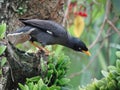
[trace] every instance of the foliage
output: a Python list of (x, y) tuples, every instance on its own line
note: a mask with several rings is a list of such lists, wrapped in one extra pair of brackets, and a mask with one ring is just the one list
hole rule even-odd
[(42, 65), (42, 74), (45, 73), (46, 73), (42, 79), (42, 76), (38, 76), (30, 78), (26, 80), (26, 84), (24, 85), (23, 85), (19, 83), (20, 90), (56, 90), (54, 89), (58, 90), (62, 90), (60, 89), (64, 87), (65, 89), (66, 84), (67, 86), (70, 80), (67, 78), (66, 77), (66, 72), (69, 66), (70, 62), (69, 58), (68, 57), (64, 55), (60, 55), (59, 57), (54, 56), (50, 56), (49, 59), (47, 67), (46, 67), (44, 60), (41, 65)]
[[(39, 80), (38, 79), (38, 77), (34, 77), (29, 79), (28, 78), (27, 82), (30, 82), (25, 85), (23, 85), (19, 83), (19, 86), (21, 90), (56, 90), (54, 89), (59, 90), (60, 90), (60, 87), (58, 86), (53, 85), (50, 87), (47, 86), (39, 76)], [(36, 79), (37, 78), (38, 81), (36, 83), (35, 83), (34, 79)]]
[[(73, 88), (79, 87), (77, 86), (80, 85), (85, 85), (90, 82), (93, 77), (95, 77), (99, 79), (102, 77), (99, 71), (102, 69), (106, 70), (108, 65), (112, 65), (115, 64), (116, 60), (115, 61), (116, 56), (112, 53), (114, 53), (117, 51), (115, 50), (120, 50), (120, 37), (118, 33), (116, 33), (116, 32), (112, 26), (114, 26), (116, 29), (117, 27), (119, 32), (120, 24), (119, 19), (114, 22), (114, 20), (117, 18), (114, 18), (120, 15), (120, 9), (119, 4), (120, 0), (71, 0), (72, 6), (73, 7), (69, 9), (72, 11), (68, 11), (67, 19), (68, 27), (68, 33), (69, 31), (72, 35), (77, 36), (78, 33), (78, 35), (82, 41), (83, 41), (88, 45), (86, 46), (91, 46), (92, 43), (96, 40), (97, 40), (96, 44), (93, 45), (90, 49), (91, 55), (92, 53), (91, 57), (88, 57), (83, 54), (75, 52), (71, 50), (61, 46), (53, 46), (52, 48), (59, 57), (59, 54), (63, 53), (63, 52), (71, 58), (71, 63), (69, 71), (67, 75), (70, 77), (71, 77), (71, 81), (68, 83), (72, 84)], [(79, 21), (81, 21), (77, 19), (77, 16), (74, 15), (75, 11), (75, 5), (77, 8), (76, 12), (86, 12), (87, 16), (84, 20), (83, 23), (85, 24), (83, 32), (78, 31), (78, 29), (74, 24), (75, 19), (76, 19)], [(35, 84), (39, 84), (37, 82), (43, 82), (46, 87), (47, 85), (48, 89), (50, 87), (52, 87), (53, 83), (50, 85), (51, 80), (49, 79), (48, 78), (49, 74), (48, 77), (46, 74), (45, 78), (40, 77)], [(110, 25), (106, 22), (104, 25), (104, 28), (102, 28), (104, 20), (104, 18), (108, 12), (106, 9), (107, 7), (107, 1), (111, 1), (110, 11), (107, 17), (113, 24), (114, 25)], [(22, 15), (26, 12), (26, 8), (23, 6), (21, 6), (17, 8), (16, 13)], [(52, 76), (54, 71), (56, 76), (57, 74), (55, 69), (51, 70), (51, 69), (46, 73), (50, 73)], [(42, 64), (43, 72), (47, 70), (49, 69), (47, 68), (46, 68), (44, 64)], [(104, 81), (104, 79), (100, 80), (96, 80), (92, 83), (96, 83)], [(102, 72), (106, 77), (109, 73), (110, 72), (103, 71)], [(1, 65), (2, 67), (6, 60), (4, 59), (3, 58)], [(21, 45), (25, 51), (26, 48), (22, 45)], [(98, 40), (97, 37), (99, 34), (101, 35), (100, 36)], [(95, 85), (91, 84), (90, 84), (91, 87)], [(27, 45), (27, 47), (32, 47), (29, 45)], [(115, 54), (117, 55), (120, 53), (118, 52)], [(49, 67), (52, 67), (52, 65), (49, 65)], [(49, 81), (49, 87), (48, 86), (48, 83)], [(110, 83), (113, 81), (109, 81)], [(100, 34), (100, 32), (101, 32), (103, 33)], [(83, 31), (80, 29), (79, 29), (79, 30)], [(25, 85), (22, 86), (25, 87)], [(77, 34), (74, 33), (76, 32)], [(79, 34), (82, 33), (81, 35)], [(1, 32), (1, 28), (0, 31)]]
[(0, 26), (0, 39), (4, 39), (3, 38), (5, 34), (6, 28), (6, 24), (4, 23), (3, 22)]
[[(3, 23), (0, 25), (0, 38), (1, 40), (5, 37), (6, 25), (7, 24)], [(6, 58), (4, 57), (0, 57), (1, 60), (0, 61), (1, 64), (0, 67), (3, 67), (6, 62)], [(6, 46), (5, 45), (1, 45), (0, 48), (0, 55), (2, 55), (6, 49)], [(0, 70), (0, 74), (2, 74), (1, 68)]]
[(16, 11), (16, 13), (19, 13), (17, 14), (23, 15), (27, 10), (27, 9), (23, 7), (19, 7)]
[[(68, 76), (71, 77), (70, 85), (71, 83), (75, 89), (79, 85), (85, 85), (91, 82), (91, 79), (94, 77), (101, 79), (102, 76), (100, 72), (102, 70), (106, 70), (107, 68), (107, 66), (115, 64), (116, 60), (115, 59), (116, 57), (114, 53), (117, 51), (115, 50), (120, 50), (120, 36), (115, 30), (112, 26), (114, 26), (120, 32), (119, 28), (120, 28), (119, 16), (118, 18), (120, 8), (119, 5), (119, 0), (75, 0), (71, 0), (70, 7), (72, 7), (68, 12), (67, 20), (68, 32), (70, 32), (70, 34), (76, 37), (77, 36), (74, 32), (76, 32), (78, 35), (80, 31), (74, 31), (75, 29), (75, 27), (74, 22), (77, 17), (74, 13), (75, 7), (77, 7), (76, 13), (77, 12), (85, 12), (87, 15), (87, 17), (83, 19), (85, 24), (84, 29), (81, 35), (80, 36), (80, 40), (84, 41), (87, 46), (89, 47), (89, 51), (91, 52), (91, 56), (89, 57), (81, 53), (72, 51), (73, 50), (67, 49), (68, 48), (63, 49), (66, 55), (68, 55), (71, 59), (71, 64), (70, 69), (68, 73)], [(108, 22), (104, 23), (104, 19), (107, 13), (109, 13), (107, 17), (109, 21), (110, 21), (114, 24), (113, 25), (109, 25)], [(109, 4), (107, 7), (107, 2), (110, 1), (111, 1), (110, 10), (111, 11), (105, 9), (108, 8), (109, 8)], [(118, 20), (116, 18), (117, 16)], [(96, 42), (96, 43), (93, 42), (97, 41)], [(99, 37), (97, 36), (100, 35)], [(103, 26), (104, 24), (104, 28)]]
[(120, 15), (120, 7), (119, 6), (120, 0), (111, 0), (111, 1), (113, 5), (113, 10), (116, 15)]
[(91, 83), (93, 84), (89, 84), (85, 87), (79, 88), (79, 90), (120, 90), (120, 51), (117, 51), (116, 54), (118, 58), (116, 61), (116, 66), (109, 66), (108, 69), (110, 71), (106, 72), (108, 71), (102, 71), (102, 73), (104, 77), (105, 78), (100, 79), (102, 80), (96, 80), (96, 79)]
[(0, 55), (3, 54), (6, 48), (6, 46), (2, 46), (4, 45), (0, 46)]

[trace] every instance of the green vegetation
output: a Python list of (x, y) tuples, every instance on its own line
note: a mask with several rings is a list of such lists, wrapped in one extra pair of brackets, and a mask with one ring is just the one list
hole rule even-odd
[(67, 56), (63, 55), (58, 56), (60, 57), (52, 56), (50, 56), (49, 59), (47, 67), (45, 64), (45, 61), (42, 61), (41, 66), (42, 64), (42, 70), (41, 72), (43, 72), (40, 74), (44, 74), (43, 78), (42, 76), (38, 76), (30, 78), (26, 80), (26, 84), (24, 85), (23, 85), (19, 83), (20, 90), (61, 90), (63, 87), (64, 89), (67, 88), (68, 84), (70, 80), (70, 78), (69, 80), (66, 76), (66, 73), (69, 67), (70, 61), (70, 60)]
[[(68, 82), (69, 84), (70, 79), (66, 78), (66, 72), (68, 68), (70, 63), (69, 58), (64, 55), (62, 55), (62, 56), (58, 58), (56, 57), (57, 58), (50, 57), (49, 60), (50, 60), (48, 64), (48, 67), (47, 68), (45, 67), (43, 66), (44, 70), (43, 71), (44, 73), (45, 68), (47, 69), (47, 72), (46, 76), (43, 78), (39, 76), (34, 77), (30, 78), (27, 78), (26, 83), (27, 84), (23, 85), (19, 83), (20, 90), (59, 90), (63, 89), (62, 90), (66, 89), (71, 90), (71, 88), (65, 87), (69, 85)], [(102, 73), (104, 77), (100, 80), (94, 79), (94, 81), (90, 84), (89, 84), (85, 87), (86, 86), (79, 87), (79, 90), (119, 90), (120, 88), (120, 51), (117, 51), (116, 54), (116, 56), (119, 58), (116, 60), (116, 64), (117, 65), (113, 66), (112, 65), (108, 67), (108, 71), (102, 71)]]
[(120, 90), (120, 51), (118, 51), (117, 50), (116, 55), (118, 58), (116, 61), (116, 66), (112, 66), (112, 65), (108, 67), (108, 70), (110, 71), (102, 71), (102, 73), (104, 77), (105, 78), (100, 79), (102, 80), (96, 80), (96, 79), (91, 83), (93, 84), (89, 84), (85, 87), (83, 87), (81, 88), (80, 86), (79, 90)]
[[(58, 89), (56, 90), (67, 88), (69, 87), (69, 89), (78, 90), (78, 85), (80, 90), (119, 90), (120, 84), (120, 31), (120, 19), (119, 21), (120, 14), (120, 9), (119, 4), (120, 0), (75, 0), (71, 0), (71, 3), (73, 3), (73, 7), (68, 11), (68, 15), (67, 15), (69, 18), (66, 17), (68, 26), (67, 28), (69, 33), (75, 37), (74, 30), (75, 27), (74, 22), (76, 18), (74, 14), (75, 10), (77, 11), (75, 12), (85, 12), (87, 15), (87, 17), (83, 17), (84, 19), (83, 23), (85, 24), (83, 30), (82, 34), (78, 37), (86, 43), (88, 47), (90, 47), (91, 56), (89, 57), (83, 54), (61, 46), (60, 45), (47, 47), (51, 50), (49, 51), (54, 51), (54, 52), (56, 56), (51, 56), (48, 61), (47, 68), (44, 62), (46, 61), (42, 60), (41, 66), (42, 64), (42, 71), (44, 75), (44, 77), (40, 76), (36, 76), (31, 78), (27, 78), (25, 83), (24, 85), (19, 83), (19, 86), (20, 90), (49, 90)], [(29, 42), (27, 45), (21, 44), (23, 45), (17, 45), (17, 48), (21, 49), (25, 51), (29, 51), (33, 52), (37, 51), (35, 47), (30, 46)], [(2, 23), (0, 26), (0, 39), (1, 41), (4, 37), (6, 29), (6, 24)], [(17, 8), (16, 13), (22, 15), (26, 12), (26, 8), (22, 6), (21, 6)], [(6, 62), (6, 59), (3, 55), (2, 57), (0, 57), (0, 64), (2, 68), (4, 66)], [(0, 56), (2, 55), (6, 49), (6, 45), (0, 45)], [(107, 2), (111, 1), (110, 10), (106, 10), (108, 9)], [(104, 24), (105, 16), (107, 16), (107, 20)], [(91, 83), (92, 78), (95, 80)], [(61, 53), (65, 53), (65, 55), (61, 55)], [(69, 6), (64, 7), (69, 9)], [(103, 70), (101, 75), (100, 71)], [(67, 69), (69, 71), (66, 73)], [(108, 15), (105, 13), (108, 12)], [(117, 62), (116, 59), (116, 55), (117, 57)], [(77, 19), (78, 21), (81, 19)], [(0, 69), (0, 73), (1, 75), (1, 71)], [(69, 69), (67, 68), (70, 67)]]
[[(4, 23), (3, 22), (0, 26), (0, 40), (2, 40), (5, 36), (6, 28), (6, 24)], [(3, 67), (6, 62), (6, 58), (4, 57), (0, 57), (0, 76), (2, 73), (1, 67)], [(0, 45), (0, 56), (3, 54), (6, 49), (6, 46), (4, 45)]]
[[(79, 38), (85, 42), (90, 49), (89, 49), (91, 53), (91, 56), (89, 57), (81, 53), (75, 52), (67, 48), (63, 49), (65, 53), (65, 55), (67, 55), (70, 57), (71, 61), (70, 70), (69, 70), (67, 75), (71, 78), (70, 84), (72, 84), (75, 90), (80, 84), (80, 86), (85, 85), (91, 82), (91, 81), (95, 76), (97, 79), (101, 79), (102, 78), (102, 74), (99, 72), (102, 70), (107, 70), (107, 67), (110, 65), (115, 65), (116, 61), (116, 57), (114, 53), (116, 53), (117, 50), (120, 50), (120, 29), (120, 24), (119, 17), (116, 16), (120, 16), (119, 13), (120, 8), (118, 2), (119, 4), (119, 0), (73, 0), (71, 1), (76, 2), (76, 6), (75, 7), (73, 2), (73, 6), (71, 10), (68, 14), (69, 18), (67, 19), (68, 25), (68, 32), (75, 36), (74, 31), (74, 26), (75, 28), (74, 21), (76, 17), (74, 14), (74, 9), (75, 11), (77, 6), (77, 12), (86, 12), (88, 16), (86, 17), (84, 17), (83, 16), (85, 25), (83, 33), (81, 34)], [(107, 21), (104, 23), (105, 18), (107, 10), (108, 12), (107, 19), (108, 20), (113, 23), (111, 24)], [(110, 10), (111, 11), (105, 9), (108, 9), (107, 3), (108, 1), (112, 1), (110, 6)], [(118, 29), (119, 33), (115, 31), (115, 29), (111, 26), (113, 25), (114, 26)]]

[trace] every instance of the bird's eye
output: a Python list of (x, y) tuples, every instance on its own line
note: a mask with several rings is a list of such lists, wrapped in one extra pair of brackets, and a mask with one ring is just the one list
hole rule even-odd
[(80, 50), (81, 50), (80, 46), (79, 49)]

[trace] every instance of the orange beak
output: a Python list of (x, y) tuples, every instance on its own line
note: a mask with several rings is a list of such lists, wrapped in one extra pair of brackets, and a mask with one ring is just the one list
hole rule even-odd
[(88, 51), (86, 51), (82, 50), (82, 52), (89, 56), (91, 56), (91, 53)]

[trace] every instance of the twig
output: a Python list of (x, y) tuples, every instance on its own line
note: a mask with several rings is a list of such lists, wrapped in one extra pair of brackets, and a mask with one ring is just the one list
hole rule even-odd
[(120, 36), (120, 31), (115, 27), (116, 26), (112, 23), (113, 22), (107, 19), (107, 23), (111, 26), (111, 29), (112, 27), (114, 31), (116, 31)]
[(89, 46), (89, 49), (91, 49), (98, 41), (101, 35), (103, 30), (104, 30), (105, 22), (106, 24), (106, 19), (104, 19), (103, 24), (101, 26), (100, 31), (99, 31), (97, 36), (93, 43)]
[(103, 39), (98, 41), (97, 43), (99, 43), (103, 41), (105, 39), (109, 38), (114, 32), (107, 34)]
[(110, 4), (111, 6), (110, 0), (107, 0), (106, 6), (106, 10), (104, 19), (99, 32), (98, 33), (98, 34), (96, 38), (93, 43), (89, 46), (89, 50), (91, 48), (96, 44), (100, 37), (104, 29), (105, 24), (109, 14), (110, 10)]
[(69, 9), (69, 7), (71, 0), (68, 0), (67, 5), (67, 7), (65, 11), (65, 15), (64, 16), (62, 25), (65, 26), (66, 17), (67, 17)]

